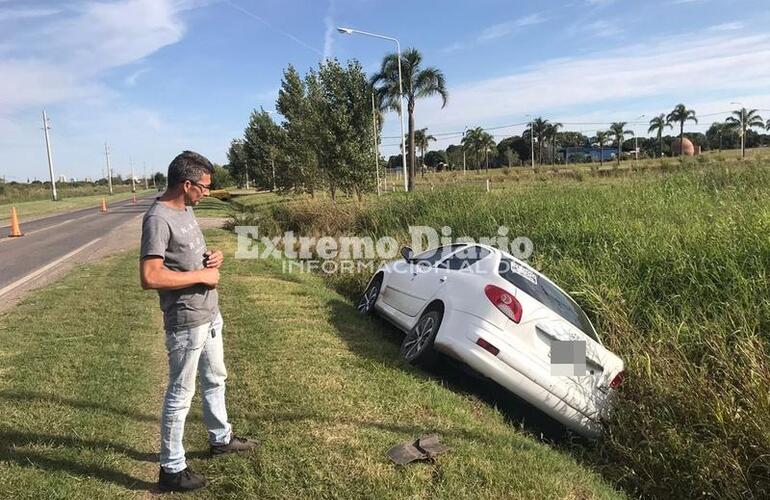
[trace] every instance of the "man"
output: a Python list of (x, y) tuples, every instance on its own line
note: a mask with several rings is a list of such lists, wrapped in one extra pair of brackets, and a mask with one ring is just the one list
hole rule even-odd
[(256, 442), (234, 436), (227, 415), (225, 403), (225, 386), (226, 372), (223, 359), (222, 318), (219, 313), (217, 288), (223, 257), (221, 250), (208, 251), (202, 234), (191, 208), (209, 193), (213, 166), (206, 158), (196, 152), (184, 151), (171, 162), (168, 169), (167, 189), (153, 204), (144, 215), (140, 256), (140, 275), (143, 288), (158, 290), (166, 334), (165, 339), (169, 365), (169, 379), (162, 410), (159, 488), (165, 491), (189, 491), (206, 486), (207, 481), (187, 466), (182, 442), (185, 422), (195, 390), (196, 371), (199, 375), (203, 402), (203, 419), (207, 427), (212, 455), (250, 450), (256, 447)]

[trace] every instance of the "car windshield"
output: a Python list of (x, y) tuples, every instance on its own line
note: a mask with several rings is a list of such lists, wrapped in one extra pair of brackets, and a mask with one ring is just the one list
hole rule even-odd
[(499, 274), (505, 279), (524, 292), (540, 302), (586, 334), (599, 343), (598, 337), (588, 318), (578, 304), (549, 281), (526, 267), (507, 259), (500, 261)]

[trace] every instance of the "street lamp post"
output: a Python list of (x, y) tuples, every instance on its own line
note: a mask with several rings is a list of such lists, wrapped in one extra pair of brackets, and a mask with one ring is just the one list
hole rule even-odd
[(401, 136), (402, 167), (404, 178), (404, 187), (405, 191), (409, 191), (408, 178), (408, 174), (406, 164), (406, 154), (403, 110), (404, 106), (403, 99), (403, 90), (402, 75), (401, 54), (400, 43), (396, 38), (372, 33), (344, 27), (338, 27), (337, 30), (343, 34), (359, 34), (392, 41), (396, 43), (398, 63), (399, 93), (399, 112)]

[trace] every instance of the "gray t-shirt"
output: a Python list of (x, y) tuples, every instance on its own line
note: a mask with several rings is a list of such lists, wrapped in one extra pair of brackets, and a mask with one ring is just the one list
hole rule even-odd
[[(140, 260), (150, 256), (158, 256), (164, 258), (164, 266), (173, 271), (188, 271), (204, 269), (204, 254), (207, 250), (203, 236), (191, 207), (183, 209), (171, 208), (156, 200), (144, 215), (141, 241)], [(218, 293), (216, 289), (210, 289), (201, 283), (190, 287), (176, 290), (158, 290), (161, 308), (164, 314), (164, 323), (166, 331), (172, 331), (190, 328), (204, 324), (213, 320), (218, 312)]]

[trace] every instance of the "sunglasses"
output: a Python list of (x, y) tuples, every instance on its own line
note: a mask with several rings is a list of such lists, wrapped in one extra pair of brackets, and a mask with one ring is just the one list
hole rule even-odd
[(202, 190), (207, 191), (207, 190), (210, 191), (211, 187), (211, 185), (205, 185), (197, 182), (190, 179), (187, 179), (190, 183), (198, 187)]

